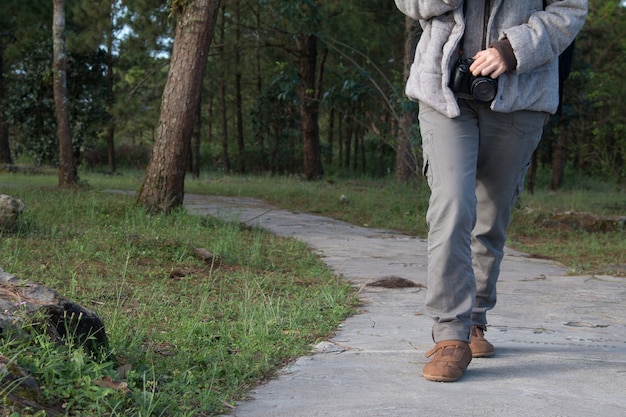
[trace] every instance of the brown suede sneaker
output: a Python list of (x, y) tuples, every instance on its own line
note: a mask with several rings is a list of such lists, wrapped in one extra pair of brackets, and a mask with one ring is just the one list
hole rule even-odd
[(470, 347), (472, 354), (472, 358), (478, 358), (489, 357), (493, 355), (495, 350), (494, 346), (484, 338), (484, 331), (481, 327), (477, 326), (473, 326), (471, 332), (470, 343)]
[(434, 355), (432, 361), (425, 365), (423, 369), (424, 378), (430, 381), (445, 382), (451, 382), (460, 378), (468, 366), (472, 359), (472, 354), (468, 343), (456, 340), (438, 342), (425, 356), (430, 357)]

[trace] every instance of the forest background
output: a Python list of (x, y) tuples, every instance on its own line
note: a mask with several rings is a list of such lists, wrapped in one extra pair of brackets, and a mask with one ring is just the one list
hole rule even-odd
[[(231, 173), (300, 174), (311, 180), (325, 176), (393, 176), (401, 182), (415, 178), (420, 168), (420, 143), (414, 105), (403, 94), (406, 69), (419, 34), (419, 25), (399, 13), (392, 0), (331, 1), (227, 0), (221, 2), (201, 90), (197, 117), (190, 146), (188, 170), (195, 178), (208, 169)], [(122, 167), (143, 168), (148, 165), (159, 122), (161, 99), (169, 68), (175, 18), (171, 3), (160, 0), (66, 0), (67, 88), (74, 157), (79, 167), (115, 172)], [(573, 71), (566, 85), (563, 110), (553, 118), (536, 156), (535, 165), (552, 170), (551, 188), (558, 189), (568, 171), (622, 183), (626, 175), (626, 118), (623, 75), (626, 67), (626, 13), (619, 0), (590, 0), (588, 21), (577, 39)], [(57, 164), (59, 151), (53, 92), (51, 23), (53, 10), (48, 0), (3, 0), (0, 13), (0, 163)], [(306, 101), (315, 103), (314, 149), (320, 154), (309, 166), (305, 138), (312, 128), (304, 123)]]

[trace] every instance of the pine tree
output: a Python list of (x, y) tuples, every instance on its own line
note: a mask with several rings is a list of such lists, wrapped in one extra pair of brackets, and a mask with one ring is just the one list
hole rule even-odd
[(188, 152), (196, 118), (200, 92), (198, 86), (202, 84), (209, 49), (212, 39), (218, 10), (220, 4), (220, 0), (190, 0), (177, 10), (177, 20), (169, 73), (162, 100), (160, 120), (152, 155), (142, 187), (139, 194), (139, 200), (145, 209), (151, 212), (163, 212), (168, 213), (173, 209), (182, 205), (184, 194), (184, 182)]

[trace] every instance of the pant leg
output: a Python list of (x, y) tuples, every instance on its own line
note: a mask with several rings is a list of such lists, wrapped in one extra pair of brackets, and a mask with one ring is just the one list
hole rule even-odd
[(459, 118), (450, 119), (420, 102), (419, 121), (423, 141), (424, 167), (431, 193), (426, 219), (429, 227), (428, 242), (428, 289), (426, 299), (426, 311), (434, 319), (433, 338), (436, 342), (443, 340), (468, 340), (471, 327), (471, 317), (476, 291), (471, 252), (471, 233), (476, 220), (476, 199), (475, 192), (476, 170), (479, 152), (479, 132), (477, 115), (465, 105)]
[(487, 324), (486, 312), (496, 305), (496, 285), (504, 252), (504, 247), (512, 209), (522, 188), (531, 157), (541, 138), (543, 126), (549, 116), (545, 113), (525, 111), (504, 114), (491, 111), (486, 104), (471, 103), (479, 115), (480, 131), (480, 145), (476, 179), (477, 219), (472, 235), (472, 246), (473, 268), (477, 286), (475, 303), (472, 315), (473, 324), (483, 326)]

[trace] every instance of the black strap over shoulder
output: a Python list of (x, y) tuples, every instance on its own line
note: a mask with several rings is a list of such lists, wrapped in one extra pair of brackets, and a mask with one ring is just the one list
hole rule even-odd
[[(464, 48), (465, 32), (461, 37), (459, 49), (458, 55), (459, 53), (459, 59), (461, 59), (464, 53)], [(463, 3), (463, 17), (465, 20), (465, 16), (467, 11), (467, 0), (464, 0)]]

